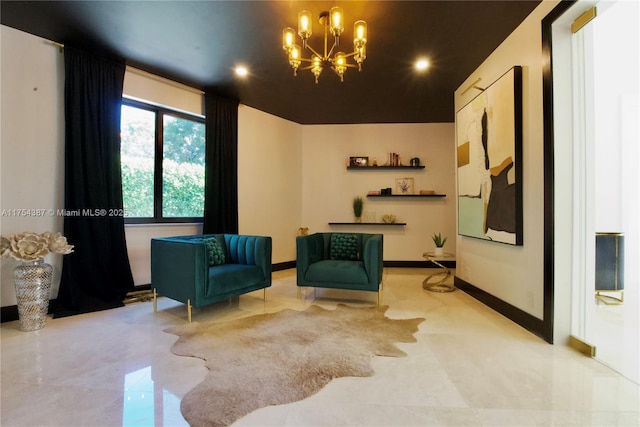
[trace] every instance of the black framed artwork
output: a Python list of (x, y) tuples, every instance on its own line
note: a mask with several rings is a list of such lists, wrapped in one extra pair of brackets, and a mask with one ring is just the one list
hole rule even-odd
[(514, 66), (456, 113), (458, 225), (458, 234), (508, 244), (523, 245), (522, 172), (522, 66)]

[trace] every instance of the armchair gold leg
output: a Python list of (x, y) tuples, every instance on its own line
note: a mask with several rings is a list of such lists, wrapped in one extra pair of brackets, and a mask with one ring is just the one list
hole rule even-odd
[(297, 288), (297, 298), (300, 299), (301, 299), (301, 288), (299, 285)]
[(190, 301), (190, 299), (188, 299), (187, 302), (187, 310), (188, 322), (191, 323), (192, 321), (192, 307)]
[(153, 308), (155, 314), (157, 311), (157, 292), (155, 288), (153, 290)]
[(381, 281), (377, 295), (377, 305), (378, 307), (381, 306), (382, 302), (383, 290), (383, 284)]
[(267, 288), (263, 288), (264, 293), (263, 294), (263, 299), (265, 303), (267, 300)]

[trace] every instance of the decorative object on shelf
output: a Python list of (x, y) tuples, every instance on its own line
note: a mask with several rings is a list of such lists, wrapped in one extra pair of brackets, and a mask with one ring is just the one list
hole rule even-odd
[(419, 166), (420, 166), (420, 159), (416, 157), (415, 157), (410, 160), (410, 166), (414, 167)]
[(400, 157), (398, 153), (391, 152), (390, 154), (389, 152), (387, 166), (403, 166), (401, 162), (400, 161)]
[[(308, 40), (312, 34), (312, 13), (303, 9), (298, 15), (298, 34), (302, 40), (302, 48), (295, 43), (296, 33), (293, 28), (288, 27), (283, 30), (283, 48), (288, 56), (289, 63), (293, 69), (295, 77), (302, 61), (310, 64), (299, 69), (312, 71), (317, 85), (322, 70), (326, 67), (333, 69), (342, 82), (347, 68), (357, 68), (361, 71), (363, 61), (366, 59), (367, 23), (361, 19), (354, 23), (353, 40), (353, 52), (346, 54), (338, 50), (340, 43), (340, 36), (344, 30), (344, 16), (343, 9), (339, 7), (333, 7), (328, 11), (322, 11), (319, 16), (319, 22), (324, 28), (324, 48), (321, 54), (309, 45)], [(302, 49), (308, 50), (311, 54), (310, 58), (302, 58)], [(333, 45), (329, 49), (329, 32), (334, 38)], [(347, 63), (348, 57), (353, 57), (357, 65)]]
[(396, 193), (399, 194), (413, 194), (414, 190), (414, 179), (412, 178), (397, 178), (396, 181)]
[(376, 167), (378, 166), (377, 161), (378, 160), (374, 157), (372, 161), (372, 162), (371, 166)]
[(408, 223), (400, 222), (395, 222), (391, 223), (381, 222), (370, 223), (358, 222), (359, 223), (353, 222), (327, 222), (331, 226), (366, 226), (364, 227), (371, 226), (404, 226)]
[(45, 326), (48, 309), (52, 277), (52, 266), (44, 262), (43, 258), (50, 253), (61, 254), (68, 254), (73, 252), (73, 245), (68, 244), (66, 238), (59, 233), (43, 232), (45, 233), (24, 232), (1, 237), (0, 249), (2, 258), (11, 257), (24, 263), (14, 268), (14, 282), (21, 331), (32, 331), (40, 329)]
[(435, 191), (433, 190), (420, 190), (419, 193), (421, 195), (434, 195), (435, 193)]
[(360, 196), (356, 196), (353, 200), (353, 213), (354, 211), (355, 222), (361, 222), (361, 220), (363, 209), (364, 201), (362, 197)]
[(396, 215), (390, 214), (386, 214), (382, 215), (382, 221), (385, 223), (395, 223), (396, 219)]
[[(411, 199), (420, 198), (442, 198), (446, 197), (446, 194), (438, 194), (432, 193), (434, 194), (367, 194), (367, 198), (388, 198), (386, 197), (401, 198)], [(377, 193), (379, 192), (374, 192)]]
[(369, 170), (373, 169), (382, 170), (398, 170), (402, 169), (421, 170), (425, 169), (425, 165), (417, 166), (409, 166), (401, 165), (391, 166), (386, 164), (384, 165), (373, 165), (365, 166), (359, 167), (361, 166), (354, 166), (348, 165), (347, 168), (349, 170)]
[(443, 253), (443, 247), (447, 240), (447, 237), (442, 237), (440, 232), (437, 232), (439, 233), (433, 235), (432, 238), (435, 245), (434, 254), (437, 255), (442, 255)]
[(349, 166), (354, 167), (367, 167), (368, 165), (368, 157), (350, 157), (349, 162)]
[(522, 151), (522, 66), (514, 66), (474, 99), (456, 113), (456, 119), (458, 221), (458, 234), (465, 236), (475, 237), (495, 242), (517, 245), (523, 245)]
[(365, 211), (364, 214), (364, 222), (367, 223), (373, 223), (377, 222), (377, 216), (375, 211)]
[(390, 196), (392, 194), (392, 190), (389, 186), (389, 188), (384, 188), (380, 190), (380, 194), (383, 195)]
[(308, 235), (308, 227), (300, 227), (298, 230), (301, 236), (305, 236)]

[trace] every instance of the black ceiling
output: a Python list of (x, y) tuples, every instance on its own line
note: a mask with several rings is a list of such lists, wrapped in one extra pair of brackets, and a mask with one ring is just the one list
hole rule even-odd
[[(202, 89), (212, 89), (237, 98), (245, 105), (303, 124), (330, 123), (369, 123), (452, 122), (454, 118), (453, 92), (537, 5), (538, 1), (173, 1), (0, 1), (1, 24), (57, 42), (125, 58), (129, 65)], [(281, 45), (282, 29), (288, 26), (297, 28), (297, 13), (305, 8), (315, 15), (335, 5), (343, 7), (345, 14), (345, 32), (342, 38), (350, 50), (353, 22), (362, 19), (368, 22), (367, 58), (360, 73), (354, 69), (347, 70), (343, 84), (331, 70), (324, 70), (317, 86), (310, 71), (300, 71), (294, 78)], [(431, 67), (424, 75), (417, 75), (412, 69), (412, 62), (420, 55), (430, 57)], [(250, 76), (244, 81), (236, 79), (231, 69), (240, 62), (250, 67)], [(319, 25), (315, 25), (311, 44), (320, 48)]]

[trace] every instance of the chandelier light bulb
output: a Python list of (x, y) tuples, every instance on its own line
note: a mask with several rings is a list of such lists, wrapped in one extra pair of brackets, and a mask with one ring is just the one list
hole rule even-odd
[(336, 72), (339, 76), (341, 80), (341, 82), (343, 82), (344, 72), (345, 72), (347, 68), (346, 63), (346, 58), (344, 53), (339, 51), (336, 55), (334, 63), (334, 68)]
[(283, 30), (283, 49), (288, 52), (290, 51), (294, 44), (295, 40), (295, 32), (293, 28), (289, 27), (288, 27)]
[(337, 37), (341, 35), (344, 30), (344, 25), (343, 21), (344, 17), (343, 9), (339, 7), (332, 7), (329, 12), (330, 20), (330, 30), (333, 35)]
[(322, 61), (320, 57), (316, 56), (314, 56), (312, 60), (312, 65), (311, 70), (315, 77), (315, 81), (316, 85), (318, 83), (318, 79), (322, 71)]
[(297, 75), (297, 70), (301, 63), (301, 49), (299, 45), (294, 44), (289, 51), (289, 63), (292, 67), (294, 71), (294, 76)]
[(312, 17), (311, 12), (305, 10), (298, 13), (298, 32), (299, 36), (303, 39), (303, 41), (307, 39), (311, 36), (312, 32)]
[(357, 51), (357, 49), (366, 45), (367, 39), (367, 22), (360, 20), (354, 23), (354, 47)]
[(363, 46), (356, 49), (356, 52), (354, 56), (354, 59), (358, 65), (358, 68), (360, 72), (361, 70), (361, 66), (363, 62), (366, 58), (366, 47), (364, 44)]

